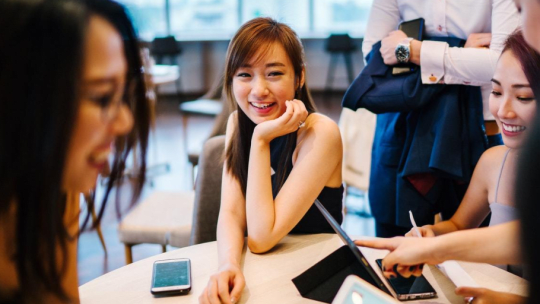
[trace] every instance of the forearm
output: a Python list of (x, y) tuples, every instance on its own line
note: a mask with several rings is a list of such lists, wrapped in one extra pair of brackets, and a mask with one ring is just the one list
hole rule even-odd
[(240, 263), (244, 244), (244, 229), (239, 225), (237, 221), (229, 216), (223, 216), (220, 214), (217, 227), (218, 260), (219, 268), (227, 264), (231, 264), (240, 267)]
[[(494, 71), (494, 67), (500, 53), (496, 51), (484, 48), (473, 48), (449, 47), (446, 42), (432, 41), (423, 42), (416, 40), (412, 40), (410, 44), (410, 62), (422, 67), (424, 84), (437, 84), (441, 79), (446, 84), (464, 84), (479, 85), (489, 83)], [(425, 75), (431, 76), (426, 78)]]
[(275, 224), (275, 207), (272, 192), (270, 152), (270, 143), (260, 139), (254, 134), (251, 145), (250, 156), (248, 170), (248, 177), (246, 193), (246, 214), (249, 237), (248, 241), (251, 249), (254, 247), (271, 247), (277, 242), (273, 236), (273, 232)]
[(438, 236), (446, 234), (457, 231), (460, 229), (450, 220), (446, 220), (448, 221), (443, 221), (438, 223), (434, 225), (427, 225), (423, 227), (429, 228), (433, 231), (436, 236)]
[(519, 264), (522, 262), (519, 238), (519, 224), (517, 220), (512, 222), (490, 227), (473, 229), (451, 233), (435, 238), (430, 251), (435, 255), (435, 260), (441, 261), (452, 260), (458, 260), (496, 264)]
[(415, 39), (411, 41), (410, 46), (410, 57), (409, 61), (414, 64), (419, 65), (420, 65), (421, 52), (420, 51), (422, 46), (422, 42)]

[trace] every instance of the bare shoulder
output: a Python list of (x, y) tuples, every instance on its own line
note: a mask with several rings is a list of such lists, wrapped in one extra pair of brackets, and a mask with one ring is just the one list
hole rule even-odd
[(305, 123), (305, 127), (299, 135), (299, 139), (303, 137), (309, 137), (317, 135), (317, 136), (329, 141), (337, 141), (341, 142), (341, 136), (339, 128), (336, 122), (326, 116), (322, 114), (316, 113), (311, 113), (308, 117)]
[(477, 165), (477, 169), (487, 172), (495, 171), (499, 170), (501, 164), (505, 155), (509, 149), (509, 148), (503, 145), (499, 145), (501, 146), (496, 146), (489, 149), (484, 152), (481, 157)]
[(228, 131), (236, 125), (237, 117), (237, 112), (235, 109), (229, 116), (227, 122), (227, 131)]
[(228, 145), (228, 141), (229, 142), (236, 127), (237, 117), (237, 111), (233, 111), (229, 116), (227, 121), (226, 132), (226, 146)]

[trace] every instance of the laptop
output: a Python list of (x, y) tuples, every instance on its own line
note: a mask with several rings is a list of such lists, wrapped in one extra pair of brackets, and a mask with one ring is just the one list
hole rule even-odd
[(341, 227), (339, 223), (335, 220), (329, 212), (322, 204), (317, 198), (314, 203), (331, 226), (337, 234), (342, 240), (350, 249), (355, 257), (366, 271), (370, 277), (364, 279), (387, 294), (392, 296), (391, 292), (388, 289), (380, 277), (376, 273), (367, 261), (356, 245)]

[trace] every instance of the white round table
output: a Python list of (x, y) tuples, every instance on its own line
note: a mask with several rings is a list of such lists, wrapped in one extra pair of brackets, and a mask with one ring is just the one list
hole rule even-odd
[[(209, 278), (217, 269), (217, 242), (212, 242), (179, 249), (154, 256), (117, 269), (79, 287), (81, 303), (86, 304), (125, 303), (198, 303), (198, 297), (207, 284)], [(335, 234), (319, 234), (315, 235), (288, 235), (272, 250), (265, 254), (254, 254), (244, 248), (243, 269), (246, 280), (246, 286), (239, 303), (271, 304), (304, 303), (322, 303), (301, 297), (291, 280), (344, 244)], [(190, 258), (192, 265), (192, 290), (187, 296), (154, 297), (150, 292), (153, 261), (173, 258)], [(496, 290), (524, 295), (527, 289), (527, 281), (491, 265), (485, 264), (460, 262), (461, 266), (482, 286)], [(424, 267), (424, 275), (437, 291), (438, 298), (420, 301), (409, 301), (406, 303), (463, 303), (463, 298), (454, 295), (454, 284), (435, 267)], [(385, 256), (388, 251), (361, 248), (361, 250), (376, 271), (380, 272), (374, 261)]]

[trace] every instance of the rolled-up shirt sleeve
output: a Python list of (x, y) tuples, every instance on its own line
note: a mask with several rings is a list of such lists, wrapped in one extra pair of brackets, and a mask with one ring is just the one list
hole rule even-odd
[(513, 1), (503, 0), (492, 0), (492, 39), (489, 48), (469, 48), (449, 47), (447, 43), (443, 42), (429, 41), (423, 41), (420, 53), (421, 76), (423, 84), (435, 84), (439, 83), (454, 84), (462, 84), (478, 86), (489, 83), (495, 71), (495, 67), (503, 47), (506, 37), (512, 33), (520, 25), (520, 19)]

